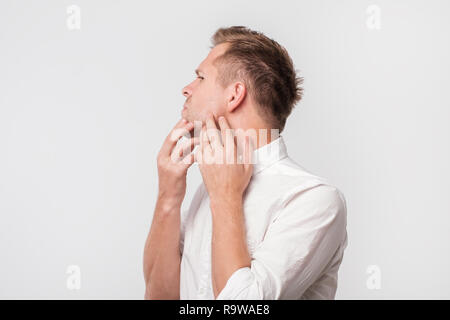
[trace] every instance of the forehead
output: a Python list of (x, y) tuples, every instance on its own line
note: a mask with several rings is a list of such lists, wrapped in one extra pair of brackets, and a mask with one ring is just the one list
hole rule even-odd
[(225, 52), (228, 46), (228, 44), (224, 43), (216, 46), (212, 48), (207, 56), (201, 63), (198, 68), (199, 71), (203, 71), (205, 72), (212, 69), (212, 68), (216, 69), (215, 68), (213, 64), (214, 60)]

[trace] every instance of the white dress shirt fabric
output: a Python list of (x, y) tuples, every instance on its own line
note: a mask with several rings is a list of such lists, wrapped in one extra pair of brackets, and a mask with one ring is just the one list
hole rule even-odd
[[(229, 300), (240, 299), (334, 299), (337, 287), (339, 269), (347, 243), (346, 219), (346, 201), (342, 193), (324, 179), (310, 173), (290, 158), (282, 134), (277, 139), (253, 151), (254, 160), (252, 176), (243, 198), (243, 205), (248, 249), (251, 256), (251, 266), (236, 270), (231, 276), (217, 298)], [(209, 196), (203, 183), (198, 186), (189, 208), (181, 214), (180, 250), (182, 255), (180, 277), (180, 299), (215, 299), (212, 286), (211, 253), (212, 220)]]

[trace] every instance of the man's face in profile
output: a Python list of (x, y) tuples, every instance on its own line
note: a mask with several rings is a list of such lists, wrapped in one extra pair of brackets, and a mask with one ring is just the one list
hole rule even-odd
[(214, 59), (224, 53), (227, 46), (227, 44), (220, 44), (211, 49), (211, 50), (206, 58), (201, 63), (196, 70), (197, 78), (185, 87), (184, 87), (182, 92), (186, 99), (182, 113), (182, 117), (189, 121), (205, 121), (207, 116), (208, 112), (212, 112), (216, 117), (225, 114), (226, 104), (225, 89), (216, 81), (218, 71), (213, 63)]

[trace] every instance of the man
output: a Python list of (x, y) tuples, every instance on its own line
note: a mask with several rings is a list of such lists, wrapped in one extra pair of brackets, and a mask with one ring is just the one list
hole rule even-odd
[[(158, 156), (159, 191), (152, 224), (144, 249), (144, 273), (146, 286), (145, 299), (334, 299), (337, 287), (337, 275), (347, 243), (346, 220), (346, 201), (341, 192), (325, 180), (308, 172), (289, 157), (281, 133), (287, 118), (302, 95), (302, 78), (297, 77), (292, 61), (285, 49), (261, 33), (242, 27), (220, 28), (212, 38), (213, 48), (196, 70), (197, 78), (182, 90), (186, 100), (181, 119), (165, 140)], [(179, 214), (186, 189), (186, 172), (194, 161), (198, 162), (203, 181), (197, 189), (189, 209)], [(195, 123), (201, 126), (201, 135), (195, 134), (183, 144), (177, 143), (181, 136), (196, 130)]]

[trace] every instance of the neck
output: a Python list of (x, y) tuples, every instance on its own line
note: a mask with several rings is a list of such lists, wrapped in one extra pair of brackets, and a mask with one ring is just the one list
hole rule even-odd
[(270, 143), (278, 138), (278, 134), (272, 133), (270, 128), (263, 128), (255, 131), (257, 131), (257, 141), (252, 141), (255, 148), (256, 149), (263, 147), (265, 145)]
[(271, 126), (266, 123), (260, 116), (257, 110), (255, 105), (249, 104), (249, 105), (238, 109), (237, 112), (233, 113), (233, 117), (230, 117), (230, 127), (234, 128), (237, 136), (243, 133), (249, 136), (254, 149), (258, 149), (271, 142), (277, 139), (279, 135), (279, 130), (270, 128)]
[(242, 141), (243, 141), (244, 136), (248, 136), (250, 139), (254, 149), (258, 149), (270, 143), (275, 140), (279, 137), (279, 130), (270, 128), (264, 125), (260, 124), (244, 124), (242, 122), (240, 126), (232, 125), (231, 126), (234, 130), (236, 136)]

